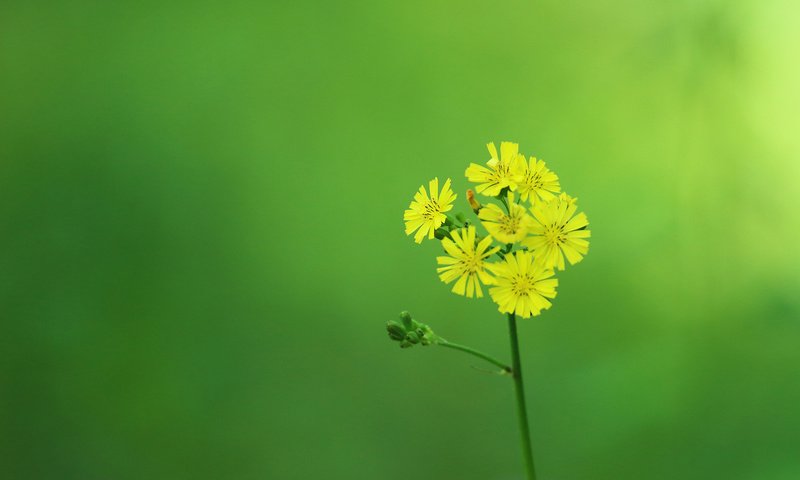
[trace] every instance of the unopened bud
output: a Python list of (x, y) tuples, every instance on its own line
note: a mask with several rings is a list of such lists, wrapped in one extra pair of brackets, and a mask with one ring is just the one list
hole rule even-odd
[(467, 192), (467, 198), (468, 202), (474, 213), (478, 213), (482, 207), (482, 205), (478, 202), (472, 189), (468, 189)]
[(402, 323), (406, 330), (411, 330), (413, 327), (413, 320), (410, 313), (407, 311), (402, 311), (399, 316), (402, 322)]
[(437, 239), (441, 240), (445, 238), (449, 238), (450, 234), (448, 230), (443, 228), (439, 228), (434, 231), (434, 237)]
[(388, 321), (387, 324), (387, 331), (391, 339), (397, 341), (401, 341), (405, 338), (406, 332), (405, 328), (398, 322), (394, 321)]
[(430, 336), (426, 331), (421, 337), (420, 343), (424, 346), (430, 345), (435, 343), (435, 341), (432, 337), (432, 332), (430, 332)]

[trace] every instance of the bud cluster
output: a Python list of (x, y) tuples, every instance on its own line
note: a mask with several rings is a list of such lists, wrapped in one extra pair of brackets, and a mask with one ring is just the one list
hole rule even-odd
[(387, 321), (387, 331), (391, 339), (400, 342), (400, 348), (407, 348), (417, 344), (425, 346), (435, 344), (439, 341), (439, 337), (425, 324), (418, 322), (412, 318), (409, 312), (404, 311), (399, 314), (400, 321), (393, 320)]

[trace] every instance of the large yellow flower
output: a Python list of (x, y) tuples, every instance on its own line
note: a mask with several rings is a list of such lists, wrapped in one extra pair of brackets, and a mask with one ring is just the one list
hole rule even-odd
[(530, 199), (531, 204), (535, 205), (540, 202), (549, 202), (561, 189), (557, 175), (546, 167), (545, 162), (534, 157), (530, 157), (529, 162), (525, 167), (517, 182), (521, 200), (526, 200)]
[(485, 259), (497, 252), (499, 247), (490, 248), (492, 241), (492, 237), (486, 237), (476, 244), (476, 233), (474, 225), (451, 232), (452, 239), (444, 238), (441, 243), (449, 256), (437, 256), (437, 263), (444, 266), (436, 268), (440, 278), (444, 283), (448, 284), (457, 279), (452, 291), (457, 294), (464, 295), (471, 298), (475, 295), (479, 298), (483, 296), (481, 283), (488, 285), (493, 283), (493, 278), (485, 270), (486, 264)]
[(518, 251), (506, 255), (503, 261), (489, 265), (489, 269), (495, 274), (495, 285), (489, 291), (494, 302), (499, 306), (498, 310), (503, 313), (513, 313), (524, 318), (539, 315), (543, 309), (547, 309), (553, 304), (548, 300), (555, 297), (558, 280), (553, 277), (553, 270), (546, 268), (539, 262), (534, 261), (534, 256), (530, 252)]
[(531, 250), (538, 261), (542, 261), (545, 268), (557, 268), (563, 271), (565, 267), (564, 255), (571, 265), (579, 262), (588, 252), (590, 232), (587, 228), (589, 221), (584, 213), (575, 214), (577, 207), (577, 200), (564, 193), (545, 204), (540, 204), (531, 208), (534, 220), (530, 225), (528, 229), (529, 236), (523, 240), (522, 244)]
[(476, 191), (487, 196), (498, 196), (502, 189), (506, 187), (513, 191), (518, 187), (516, 182), (521, 173), (524, 166), (525, 156), (519, 153), (518, 143), (501, 142), (499, 158), (494, 143), (486, 144), (492, 158), (487, 162), (488, 167), (473, 163), (466, 169), (465, 174), (469, 181), (476, 183)]
[(513, 193), (509, 193), (507, 199), (509, 209), (508, 213), (495, 204), (489, 204), (483, 207), (479, 212), (479, 218), (484, 226), (491, 235), (499, 241), (505, 243), (513, 243), (521, 241), (526, 236), (526, 229), (532, 220), (523, 207), (515, 202), (515, 198)]
[(434, 238), (434, 231), (442, 225), (446, 219), (445, 213), (453, 208), (453, 202), (457, 197), (450, 188), (451, 180), (447, 179), (440, 192), (438, 188), (439, 184), (438, 178), (434, 178), (429, 183), (430, 198), (423, 185), (420, 187), (409, 207), (404, 213), (405, 233), (409, 235), (416, 231), (414, 238), (417, 243), (421, 243), (426, 234), (430, 240)]

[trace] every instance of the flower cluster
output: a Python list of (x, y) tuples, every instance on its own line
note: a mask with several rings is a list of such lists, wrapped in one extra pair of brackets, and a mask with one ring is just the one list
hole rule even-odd
[(483, 297), (483, 285), (489, 286), (489, 295), (503, 313), (512, 313), (525, 318), (538, 315), (553, 304), (549, 301), (555, 297), (558, 281), (554, 276), (554, 270), (565, 270), (566, 261), (571, 265), (580, 262), (588, 252), (590, 232), (586, 215), (578, 212), (577, 199), (562, 192), (558, 177), (542, 160), (519, 153), (519, 144), (501, 141), (499, 153), (494, 143), (487, 144), (490, 157), (485, 165), (471, 163), (465, 173), (467, 179), (475, 184), (475, 191), (495, 202), (482, 204), (471, 189), (467, 191), (468, 203), (487, 233), (480, 236), (476, 229), (462, 214), (448, 215), (457, 196), (451, 189), (451, 180), (447, 178), (440, 191), (438, 178), (430, 180), (427, 191), (422, 185), (404, 215), (407, 236), (413, 234), (417, 243), (435, 238), (440, 241), (446, 255), (436, 257), (439, 277), (446, 284), (454, 283), (452, 292), (467, 297)]

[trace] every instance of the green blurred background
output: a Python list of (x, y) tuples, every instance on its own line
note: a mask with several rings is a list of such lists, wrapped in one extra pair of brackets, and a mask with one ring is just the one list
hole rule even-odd
[(524, 152), (544, 158), (587, 212), (593, 233), (590, 255), (560, 276), (559, 298), (550, 312), (520, 325), (537, 465), (541, 479), (735, 479), (788, 480), (800, 478), (800, 65), (800, 8), (790, 0), (710, 1), (294, 2), (290, 1), (54, 2), (3, 0), (0, 14), (0, 479), (520, 479), (522, 473), (511, 382), (469, 367), (485, 367), (461, 353), (432, 348), (401, 350), (385, 336), (384, 322), (406, 308), (446, 337), (508, 358), (506, 323), (491, 302), (453, 296), (435, 275), (436, 244), (417, 245), (403, 234), (402, 213), (418, 186), (434, 176), (451, 177), (465, 211), (466, 165), (487, 160), (486, 141), (517, 140)]

